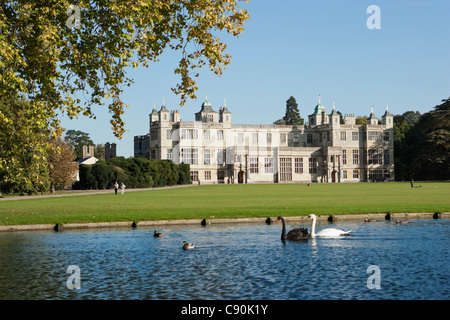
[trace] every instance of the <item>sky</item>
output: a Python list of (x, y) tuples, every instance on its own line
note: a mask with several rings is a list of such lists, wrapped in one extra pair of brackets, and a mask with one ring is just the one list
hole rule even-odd
[[(168, 110), (180, 110), (182, 121), (193, 121), (206, 97), (216, 111), (226, 102), (234, 124), (270, 124), (284, 116), (287, 99), (292, 95), (299, 105), (300, 115), (305, 119), (312, 113), (320, 95), (327, 112), (331, 112), (333, 103), (342, 114), (369, 115), (373, 104), (375, 116), (382, 117), (388, 104), (390, 113), (399, 114), (411, 110), (423, 113), (430, 111), (443, 100), (450, 97), (450, 24), (448, 20), (450, 0), (254, 0), (247, 4), (242, 3), (241, 8), (249, 10), (250, 18), (244, 25), (245, 31), (237, 38), (224, 34), (219, 34), (228, 45), (227, 51), (233, 58), (220, 77), (214, 74), (205, 66), (196, 81), (198, 87), (197, 100), (188, 100), (184, 106), (180, 107), (180, 98), (171, 91), (180, 80), (174, 71), (181, 56), (180, 52), (165, 52), (159, 61), (147, 68), (141, 67), (129, 70), (128, 75), (135, 83), (124, 91), (123, 101), (130, 106), (123, 117), (127, 131), (121, 140), (114, 136), (109, 121), (111, 117), (105, 107), (93, 108), (96, 120), (81, 116), (77, 119), (71, 120), (64, 116), (60, 117), (62, 128), (87, 132), (95, 144), (117, 143), (117, 156), (132, 157), (134, 153), (134, 136), (147, 134), (149, 130), (149, 115), (155, 106), (159, 110), (164, 102)], [(367, 10), (370, 5), (378, 6), (380, 15)], [(379, 21), (379, 29), (369, 28), (370, 26)]]

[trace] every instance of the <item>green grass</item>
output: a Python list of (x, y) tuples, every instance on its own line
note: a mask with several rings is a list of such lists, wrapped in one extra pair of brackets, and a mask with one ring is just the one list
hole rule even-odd
[(115, 196), (113, 192), (107, 194), (60, 197), (31, 198), (20, 200), (0, 201), (0, 225), (89, 222), (156, 220), (163, 219), (186, 219), (255, 217), (307, 215), (311, 213), (322, 214), (338, 214), (400, 212), (450, 212), (450, 182), (415, 182), (416, 187), (422, 184), (422, 188), (411, 188), (409, 183), (388, 183), (324, 184), (314, 184), (309, 187), (304, 184), (218, 185), (168, 189), (160, 189), (132, 192)]

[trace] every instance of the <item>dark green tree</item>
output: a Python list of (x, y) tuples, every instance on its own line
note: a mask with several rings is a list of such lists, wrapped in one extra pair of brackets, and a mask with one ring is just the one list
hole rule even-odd
[(339, 111), (336, 112), (339, 114), (340, 118), (340, 124), (345, 124), (345, 120), (341, 112)]
[(298, 105), (295, 98), (292, 95), (286, 102), (286, 110), (285, 115), (283, 118), (285, 124), (290, 125), (303, 125), (305, 119), (301, 118), (299, 110)]
[(6, 193), (32, 194), (40, 192), (48, 191), (50, 186), (47, 156), (51, 148), (50, 139), (51, 131), (47, 129), (48, 124), (47, 115), (44, 110), (34, 106), (26, 99), (21, 98), (17, 95), (11, 97), (0, 95), (0, 191)]
[(416, 137), (415, 144), (415, 151), (411, 165), (411, 175), (417, 180), (450, 180), (450, 99), (445, 99), (443, 103), (437, 106), (430, 112), (423, 114), (410, 132)]
[(394, 154), (395, 174), (396, 180), (407, 180), (411, 179), (411, 173), (410, 171), (412, 160), (416, 151), (417, 131), (410, 132), (420, 118), (420, 113), (416, 111), (408, 111), (400, 115), (394, 115), (394, 133), (393, 137), (394, 141)]
[(83, 145), (85, 145), (89, 146), (94, 145), (94, 143), (91, 139), (88, 133), (82, 131), (76, 130), (68, 130), (65, 134), (65, 135), (64, 139), (72, 145), (74, 149), (76, 156), (77, 159), (82, 158), (83, 154), (82, 153), (82, 149)]

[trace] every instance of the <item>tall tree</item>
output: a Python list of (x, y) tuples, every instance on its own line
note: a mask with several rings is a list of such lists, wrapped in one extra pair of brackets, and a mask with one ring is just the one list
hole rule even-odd
[(94, 155), (97, 159), (101, 161), (105, 161), (105, 145), (103, 144), (96, 144), (95, 147), (94, 151)]
[[(181, 81), (172, 90), (181, 96), (181, 105), (185, 104), (188, 97), (194, 99), (197, 88), (194, 79), (199, 75), (197, 69), (207, 65), (211, 71), (218, 75), (222, 74), (223, 68), (231, 62), (231, 56), (225, 51), (226, 45), (219, 37), (223, 31), (237, 37), (243, 30), (243, 23), (249, 19), (248, 11), (239, 8), (240, 0), (226, 0), (216, 1), (194, 0), (151, 1), (147, 0), (126, 1), (78, 0), (52, 0), (46, 1), (21, 0), (0, 2), (0, 68), (1, 72), (0, 95), (20, 93), (28, 97), (32, 105), (42, 104), (53, 113), (50, 119), (56, 119), (56, 111), (60, 111), (72, 118), (82, 114), (94, 118), (93, 106), (106, 105), (112, 115), (111, 124), (115, 135), (121, 138), (125, 130), (122, 118), (125, 105), (121, 98), (123, 88), (134, 83), (126, 74), (126, 68), (142, 66), (148, 67), (149, 63), (157, 61), (164, 51), (171, 50), (180, 52), (180, 60), (174, 72), (181, 77)], [(82, 93), (86, 100), (82, 100), (76, 96), (77, 91)]]
[(74, 149), (77, 160), (78, 159), (83, 157), (83, 154), (82, 149), (83, 145), (91, 146), (95, 144), (94, 143), (91, 139), (88, 133), (82, 131), (76, 130), (68, 130), (65, 134), (64, 140), (70, 143)]
[[(65, 115), (72, 119), (81, 115), (95, 118), (93, 107), (107, 107), (111, 115), (110, 123), (115, 136), (121, 139), (126, 130), (122, 117), (127, 106), (122, 99), (123, 90), (134, 82), (127, 74), (127, 68), (148, 67), (151, 62), (157, 62), (164, 52), (169, 50), (179, 52), (179, 61), (174, 71), (181, 79), (171, 90), (180, 96), (181, 105), (185, 104), (188, 98), (195, 99), (197, 88), (195, 78), (199, 76), (198, 69), (206, 65), (214, 73), (220, 76), (232, 58), (226, 51), (226, 44), (221, 38), (224, 32), (236, 37), (243, 32), (244, 22), (249, 19), (249, 13), (238, 6), (244, 1), (234, 0), (208, 1), (202, 0), (186, 0), (157, 1), (143, 0), (127, 1), (79, 0), (44, 0), (0, 1), (0, 101), (11, 101), (17, 97), (29, 99), (30, 105), (26, 119), (55, 137), (61, 136), (62, 130), (58, 116)], [(2, 149), (8, 147), (4, 153), (29, 155), (40, 169), (46, 168), (46, 159), (29, 149), (49, 149), (47, 139), (29, 138), (25, 132), (15, 132), (19, 141), (34, 140), (33, 147), (24, 147), (23, 143), (2, 145)], [(1, 167), (8, 165), (2, 184), (15, 179), (27, 185), (40, 185), (44, 180), (33, 176), (27, 181), (22, 173), (31, 168), (17, 157), (7, 158), (0, 154)], [(20, 126), (21, 111), (17, 108), (0, 113), (0, 134), (4, 137), (10, 134), (6, 126)]]
[(418, 121), (421, 115), (418, 111), (408, 111), (400, 115), (394, 115), (394, 132), (393, 136), (394, 144), (394, 154), (395, 174), (396, 180), (407, 180), (411, 179), (411, 174), (410, 169), (416, 146), (415, 142), (418, 138), (415, 133), (410, 132), (410, 131)]
[(3, 97), (0, 101), (0, 190), (5, 193), (11, 193), (28, 194), (47, 191), (49, 187), (47, 155), (50, 146), (46, 143), (51, 133), (48, 127), (48, 115), (45, 108), (38, 108), (30, 104), (27, 100), (16, 97), (9, 99)]
[(78, 164), (74, 162), (75, 158), (75, 153), (70, 143), (59, 138), (51, 141), (52, 147), (48, 157), (49, 165), (49, 172), (50, 180), (53, 186), (57, 189), (62, 189), (66, 186), (74, 183), (76, 179), (76, 175), (78, 171)]
[(305, 119), (301, 118), (300, 114), (296, 100), (292, 95), (286, 102), (286, 110), (285, 115), (283, 118), (285, 124), (290, 125), (303, 125)]
[(422, 115), (420, 119), (411, 131), (416, 132), (417, 139), (415, 142), (416, 146), (411, 168), (411, 175), (417, 180), (450, 180), (450, 98), (442, 101), (444, 102), (437, 106), (431, 111)]
[(358, 116), (357, 118), (356, 116), (355, 123), (355, 124), (359, 125), (363, 125), (367, 124), (367, 116)]
[(420, 113), (411, 111), (405, 112), (403, 115), (394, 117), (394, 147), (396, 180), (408, 180), (412, 178), (416, 180), (446, 180), (450, 179), (450, 98), (430, 111), (420, 116)]

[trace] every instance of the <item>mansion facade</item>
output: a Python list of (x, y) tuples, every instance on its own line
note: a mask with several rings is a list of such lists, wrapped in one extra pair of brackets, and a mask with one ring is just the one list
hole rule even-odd
[(158, 112), (155, 108), (150, 115), (150, 130), (148, 134), (134, 137), (134, 156), (160, 160), (169, 159), (178, 164), (185, 163), (190, 165), (191, 179), (194, 183), (261, 183), (320, 182), (324, 183), (381, 181), (394, 180), (393, 115), (389, 113), (388, 108), (380, 120), (374, 116), (373, 109), (365, 125), (356, 125), (354, 115), (345, 115), (345, 124), (340, 124), (340, 116), (334, 108), (329, 115), (318, 99), (319, 103), (304, 125), (269, 125), (231, 124), (231, 113), (225, 105), (216, 112), (207, 100), (201, 106), (201, 110), (195, 114), (195, 121), (181, 121), (179, 111), (170, 111), (163, 105)]

